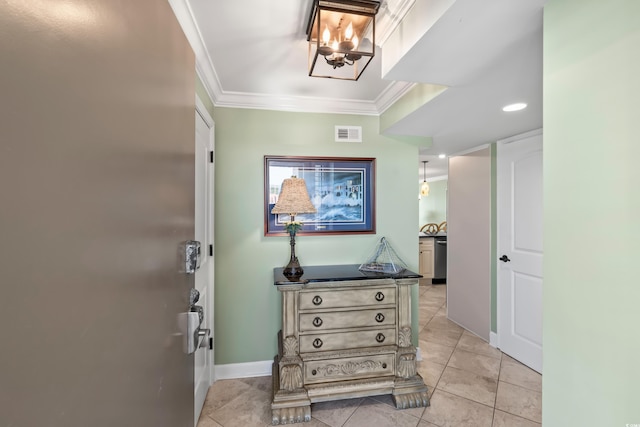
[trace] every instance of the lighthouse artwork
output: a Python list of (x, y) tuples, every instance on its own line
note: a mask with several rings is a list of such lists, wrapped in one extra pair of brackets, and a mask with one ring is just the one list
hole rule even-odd
[[(373, 203), (374, 195), (373, 188), (375, 168), (375, 159), (350, 159), (334, 158), (330, 159), (290, 158), (280, 158), (266, 157), (265, 174), (268, 181), (268, 205), (273, 206), (276, 202), (280, 190), (279, 185), (285, 177), (296, 176), (305, 180), (310, 198), (318, 213), (297, 215), (296, 219), (304, 223), (300, 234), (312, 232), (338, 233), (347, 232), (372, 233), (375, 228), (374, 223)], [(289, 219), (287, 215), (279, 215), (266, 219), (269, 230), (265, 230), (265, 234), (277, 233)]]

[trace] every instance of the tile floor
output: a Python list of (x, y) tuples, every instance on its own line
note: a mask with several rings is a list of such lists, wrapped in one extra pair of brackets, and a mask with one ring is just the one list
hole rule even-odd
[[(382, 427), (428, 427), (432, 426), (449, 427), (465, 426), (482, 427), (532, 427), (541, 425), (541, 375), (514, 360), (446, 318), (446, 285), (426, 285), (420, 284), (419, 346), (423, 355), (418, 369), (429, 389), (432, 401), (430, 407), (396, 410), (389, 395), (311, 404), (312, 421), (298, 425), (308, 427), (357, 427), (361, 426)], [(262, 427), (271, 425), (271, 376), (217, 381), (210, 389), (197, 427)]]

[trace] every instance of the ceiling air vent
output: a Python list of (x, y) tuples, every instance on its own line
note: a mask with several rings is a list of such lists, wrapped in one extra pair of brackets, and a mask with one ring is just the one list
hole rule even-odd
[(362, 142), (362, 126), (335, 126), (335, 142)]

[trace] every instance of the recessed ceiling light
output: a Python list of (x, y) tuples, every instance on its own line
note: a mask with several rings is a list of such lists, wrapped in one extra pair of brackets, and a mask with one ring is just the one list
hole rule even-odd
[(439, 154), (439, 156), (437, 156), (441, 159), (444, 159), (446, 156), (446, 154)]
[(524, 103), (515, 103), (504, 106), (502, 109), (505, 112), (510, 112), (519, 111), (526, 108), (528, 104)]

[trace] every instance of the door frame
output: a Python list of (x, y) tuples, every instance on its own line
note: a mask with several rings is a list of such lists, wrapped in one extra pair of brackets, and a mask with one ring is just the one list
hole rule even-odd
[[(214, 163), (208, 162), (207, 164), (210, 169), (209, 174), (209, 188), (213, 190), (215, 182), (215, 125), (214, 121), (200, 97), (196, 93), (196, 111), (206, 123), (209, 128), (209, 139), (207, 142), (207, 150), (214, 153), (213, 159)], [(208, 297), (207, 306), (214, 309), (214, 302), (215, 252), (211, 256), (208, 248), (201, 248), (207, 254), (209, 266), (208, 271), (208, 278), (209, 288), (207, 293)], [(214, 227), (214, 205), (215, 199), (214, 194), (207, 194), (206, 202), (208, 206), (210, 214), (207, 220), (208, 224), (209, 241), (215, 251), (214, 236), (215, 238)], [(208, 355), (210, 366), (210, 371), (209, 386), (215, 382), (215, 365), (214, 350), (209, 350)], [(214, 321), (214, 313), (210, 313), (209, 318), (209, 324), (204, 327), (209, 328), (211, 332), (210, 336), (214, 338), (214, 348), (215, 346)]]
[(529, 138), (543, 135), (543, 128), (539, 128), (534, 130), (496, 141), (496, 198), (497, 204), (495, 214), (496, 212), (496, 253), (494, 259), (494, 265), (496, 273), (496, 326), (495, 341), (491, 343), (494, 347), (501, 348), (501, 302), (501, 291), (504, 285), (501, 280), (500, 270), (501, 262), (498, 258), (498, 254), (502, 253), (500, 243), (500, 228), (499, 224), (501, 223), (500, 212), (499, 206), (501, 193), (498, 189), (502, 188), (499, 184), (500, 178), (498, 172), (497, 164), (499, 161), (498, 145), (512, 143)]

